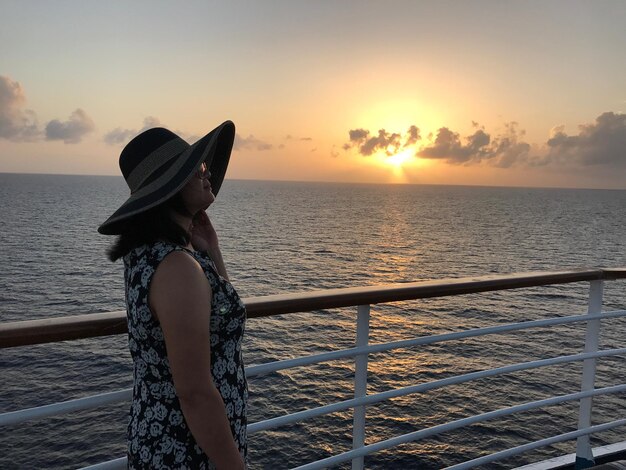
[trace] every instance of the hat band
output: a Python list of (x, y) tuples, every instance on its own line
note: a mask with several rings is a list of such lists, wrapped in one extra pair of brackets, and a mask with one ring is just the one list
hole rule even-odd
[(132, 194), (137, 191), (149, 176), (157, 169), (189, 148), (191, 146), (181, 138), (175, 138), (153, 151), (135, 167), (126, 180)]

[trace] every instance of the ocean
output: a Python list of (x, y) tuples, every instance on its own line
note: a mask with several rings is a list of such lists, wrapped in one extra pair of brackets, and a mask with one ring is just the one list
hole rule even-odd
[[(227, 180), (209, 213), (217, 229), (230, 277), (242, 297), (524, 271), (626, 266), (626, 191), (406, 185), (345, 184)], [(0, 174), (0, 322), (124, 310), (122, 264), (108, 262), (104, 252), (113, 239), (98, 234), (95, 229), (126, 199), (128, 191), (121, 177)], [(131, 364), (125, 335), (0, 350), (0, 412), (132, 387)], [(503, 323), (586, 312), (589, 283), (372, 305), (371, 342), (378, 343)], [(367, 443), (521, 402), (580, 390), (580, 363), (516, 373), (404, 397), (367, 407)], [(368, 394), (500, 365), (582, 351), (585, 325), (569, 325), (550, 330), (537, 329), (371, 355)], [(0, 469), (74, 468), (124, 456), (127, 403), (0, 429)], [(577, 428), (577, 402), (476, 425), (367, 456), (365, 468), (434, 469)], [(354, 346), (356, 308), (335, 309), (248, 320), (244, 357), (248, 365)], [(250, 378), (250, 422), (352, 398), (353, 364), (347, 359)], [(250, 436), (250, 469), (285, 469), (351, 449), (351, 411), (346, 411)], [(620, 358), (599, 360), (596, 386), (626, 383), (626, 371)], [(488, 468), (510, 468), (518, 464), (575, 451), (572, 441), (513, 458)], [(623, 417), (623, 395), (594, 400), (594, 424)], [(626, 307), (626, 282), (614, 281), (606, 284), (604, 309), (613, 310)], [(626, 322), (618, 319), (602, 329), (601, 348), (623, 347)], [(595, 436), (594, 446), (624, 440), (623, 428)]]

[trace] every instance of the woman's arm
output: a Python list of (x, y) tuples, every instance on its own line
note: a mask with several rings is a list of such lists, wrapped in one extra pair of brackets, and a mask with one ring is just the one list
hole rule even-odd
[(193, 225), (191, 242), (195, 250), (207, 252), (216, 266), (218, 273), (227, 280), (229, 280), (227, 272), (219, 246), (218, 236), (208, 216), (205, 211), (201, 211), (193, 218)]
[(185, 420), (198, 444), (219, 469), (245, 469), (243, 460), (234, 441), (226, 414), (224, 403), (211, 378), (210, 343), (210, 309), (212, 293), (211, 288), (200, 265), (190, 256), (183, 252), (172, 252), (160, 263), (154, 275), (149, 292), (149, 304), (160, 323), (164, 334), (168, 359), (172, 373), (175, 389), (180, 401)]

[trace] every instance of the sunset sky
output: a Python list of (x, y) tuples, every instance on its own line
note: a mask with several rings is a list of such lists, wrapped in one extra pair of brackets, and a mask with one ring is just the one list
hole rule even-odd
[(608, 188), (626, 188), (626, 1), (614, 1), (243, 1), (0, 1), (0, 172), (119, 175), (117, 160), (123, 144), (143, 129), (162, 124), (192, 142), (228, 118), (237, 125), (236, 143), (227, 178), (280, 180)]

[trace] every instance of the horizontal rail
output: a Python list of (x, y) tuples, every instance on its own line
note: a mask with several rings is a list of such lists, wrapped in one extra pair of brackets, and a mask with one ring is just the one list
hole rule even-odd
[(79, 470), (122, 470), (128, 468), (128, 461), (126, 457), (122, 457), (124, 458), (120, 458), (104, 462), (92, 465), (87, 467), (83, 467), (83, 468)]
[[(273, 428), (312, 417), (339, 411), (363, 404), (369, 404), (409, 394), (422, 392), (449, 385), (458, 384), (477, 379), (512, 372), (593, 358), (597, 358), (626, 353), (625, 349), (618, 349), (560, 357), (511, 365), (495, 369), (475, 372), (437, 381), (420, 384), (365, 397), (358, 400), (353, 399), (260, 422), (249, 425), (250, 433)], [(365, 353), (370, 354), (389, 350), (490, 334), (500, 333), (528, 328), (587, 321), (592, 316), (586, 315), (570, 316), (530, 321), (431, 336), (329, 352), (316, 355), (258, 365), (253, 365), (246, 368), (246, 375), (250, 377), (295, 367), (351, 357)], [(132, 397), (132, 388), (118, 391), (5, 413), (0, 416), (0, 426), (15, 424), (33, 419), (38, 419), (115, 403), (128, 400)], [(595, 315), (594, 320), (626, 316), (626, 311), (615, 311)]]
[(554, 436), (498, 452), (448, 467), (444, 470), (463, 470), (508, 458), (526, 452), (557, 443), (575, 439), (579, 437), (609, 430), (626, 425), (626, 419), (621, 419), (610, 422)]
[(588, 359), (614, 356), (626, 353), (626, 348), (585, 353), (514, 364), (492, 369), (473, 372), (438, 380), (377, 393), (358, 398), (349, 399), (327, 405), (253, 423), (248, 425), (248, 434), (271, 429), (303, 420), (336, 412), (363, 405), (371, 405), (394, 398), (418, 393), (422, 393), (452, 385), (457, 385), (484, 378), (515, 372), (534, 369), (549, 366), (581, 361)]
[(313, 355), (249, 366), (246, 371), (247, 377), (251, 377), (274, 372), (285, 369), (315, 364), (323, 362), (348, 358), (361, 354), (367, 353), (371, 354), (396, 349), (427, 345), (435, 343), (493, 334), (497, 334), (526, 329), (548, 326), (561, 325), (592, 320), (616, 318), (626, 316), (626, 310), (621, 310), (590, 315), (586, 314), (529, 321), (475, 329), (466, 330), (458, 332), (441, 334), (391, 342), (327, 352)]
[(626, 278), (626, 267), (619, 269), (588, 269), (554, 272), (535, 272), (469, 277), (407, 283), (400, 283), (363, 287), (330, 289), (291, 294), (283, 294), (248, 298), (246, 305), (250, 317), (267, 316), (285, 313), (291, 313), (322, 309), (410, 300), (425, 298), (442, 297), (511, 289), (598, 280), (610, 280)]
[(117, 391), (104, 393), (56, 403), (0, 414), (0, 426), (11, 425), (18, 424), (25, 421), (59, 415), (98, 407), (125, 401), (132, 399), (132, 388)]
[[(421, 393), (451, 385), (456, 385), (474, 380), (515, 372), (555, 365), (581, 361), (587, 359), (626, 355), (626, 348), (620, 348), (551, 358), (509, 365), (487, 370), (473, 372), (438, 380), (347, 400), (257, 422), (248, 425), (248, 434), (275, 428), (284, 425), (362, 405), (370, 405), (394, 398), (411, 394)], [(125, 401), (132, 399), (132, 388), (36, 407), (0, 414), (0, 426), (12, 425), (34, 419), (38, 419)]]
[(624, 384), (554, 397), (513, 406), (464, 418), (399, 436), (362, 447), (298, 467), (294, 470), (314, 470), (330, 467), (366, 455), (410, 442), (457, 429), (496, 418), (507, 416), (520, 412), (551, 406), (588, 397), (616, 393), (626, 392), (626, 384)]
[[(573, 468), (576, 458), (576, 453), (570, 453), (523, 465), (516, 468), (516, 470), (550, 470), (562, 468)], [(592, 453), (595, 460), (604, 459), (610, 459), (626, 452), (626, 441), (622, 441), (611, 444), (599, 446), (592, 449)]]
[[(626, 268), (615, 269), (586, 269), (552, 272), (535, 272), (500, 275), (470, 277), (411, 283), (400, 283), (377, 286), (320, 290), (299, 293), (252, 297), (244, 299), (249, 318), (263, 317), (281, 314), (360, 305), (469, 294), (474, 293), (588, 281), (626, 279)], [(111, 312), (4, 323), (0, 325), (0, 348), (4, 348), (127, 333), (126, 311)]]
[[(516, 455), (533, 450), (569, 440), (573, 440), (580, 436), (601, 432), (609, 430), (626, 425), (626, 419), (623, 419), (597, 425), (591, 427), (562, 434), (529, 443), (468, 461), (455, 465), (447, 467), (443, 470), (463, 470), (504, 459)], [(81, 470), (118, 470), (125, 469), (127, 465), (127, 458), (120, 458), (98, 464), (82, 468)], [(575, 454), (571, 454), (571, 463), (573, 463), (575, 458)], [(596, 454), (596, 449), (594, 449), (594, 457)]]

